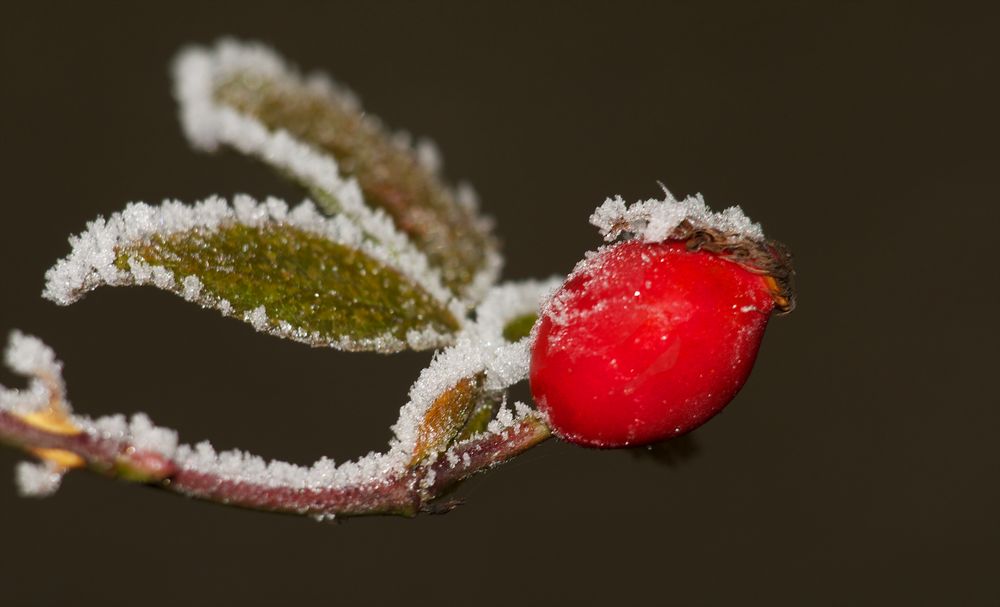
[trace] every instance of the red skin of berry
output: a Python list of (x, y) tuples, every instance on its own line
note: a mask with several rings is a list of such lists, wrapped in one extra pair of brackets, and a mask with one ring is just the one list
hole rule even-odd
[(628, 241), (601, 249), (572, 274), (548, 303), (538, 324), (531, 357), (530, 380), (533, 397), (558, 436), (571, 442), (592, 447), (618, 447), (651, 443), (690, 432), (720, 411), (737, 394), (749, 375), (775, 302), (764, 278), (712, 253), (687, 250), (683, 242), (651, 243)]

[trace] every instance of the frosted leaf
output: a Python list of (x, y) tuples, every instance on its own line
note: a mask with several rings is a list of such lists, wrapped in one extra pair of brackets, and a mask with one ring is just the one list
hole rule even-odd
[(170, 201), (155, 207), (141, 203), (129, 204), (124, 211), (89, 223), (86, 232), (71, 238), (72, 252), (47, 272), (44, 296), (65, 306), (100, 285), (150, 284), (176, 293), (184, 298), (248, 322), (258, 330), (313, 345), (350, 350), (396, 351), (407, 347), (426, 349), (449, 343), (465, 311), (424, 267), (411, 267), (376, 242), (366, 238), (354, 224), (341, 217), (323, 217), (309, 201), (291, 209), (275, 198), (259, 203), (247, 196), (236, 196), (232, 205), (215, 196), (192, 206)]
[(369, 235), (400, 255), (425, 255), (449, 288), (467, 302), (475, 303), (497, 278), (500, 262), (490, 220), (480, 217), (475, 206), (444, 184), (437, 175), (442, 161), (434, 145), (422, 139), (414, 149), (407, 134), (393, 135), (362, 109), (356, 97), (321, 74), (303, 76), (266, 47), (226, 39), (209, 48), (189, 48), (175, 62), (175, 88), (185, 132), (195, 146), (209, 151), (225, 145), (265, 161), (308, 188), (325, 211), (347, 215)]
[(678, 200), (664, 187), (664, 200), (653, 199), (637, 202), (628, 206), (620, 196), (609, 198), (591, 214), (590, 222), (598, 228), (606, 241), (614, 241), (621, 233), (629, 233), (646, 242), (659, 242), (671, 238), (679, 227), (686, 222), (696, 229), (708, 229), (760, 241), (765, 239), (760, 225), (751, 221), (737, 205), (718, 212), (711, 211), (700, 194)]
[(464, 441), (487, 431), (488, 426), (499, 408), (506, 400), (506, 391), (488, 393), (483, 392), (460, 432), (454, 437), (453, 442), (459, 442)]
[(15, 477), (19, 494), (23, 497), (33, 497), (37, 498), (50, 496), (59, 489), (64, 472), (47, 463), (27, 462), (19, 462), (15, 469)]
[(444, 449), (465, 425), (482, 394), (482, 374), (470, 377), (464, 377), (450, 387), (441, 392), (427, 408), (417, 430), (417, 436), (410, 465), (415, 465), (429, 456)]
[(503, 337), (504, 327), (510, 320), (527, 314), (537, 315), (542, 302), (561, 281), (556, 278), (545, 281), (527, 281), (519, 283), (508, 283), (492, 288), (476, 311), (476, 321), (468, 326), (457, 336), (455, 344), (437, 354), (410, 389), (410, 401), (401, 408), (399, 420), (393, 427), (395, 437), (391, 452), (411, 454), (411, 464), (419, 461), (437, 449), (443, 448), (462, 429), (457, 420), (468, 420), (477, 401), (491, 394), (502, 394), (509, 387), (527, 378), (530, 359), (530, 340), (523, 339), (513, 343)]

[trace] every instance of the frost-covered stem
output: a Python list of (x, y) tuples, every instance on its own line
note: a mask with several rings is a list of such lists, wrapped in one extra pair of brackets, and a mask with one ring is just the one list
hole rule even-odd
[(48, 431), (30, 424), (11, 412), (0, 410), (0, 442), (26, 450), (35, 449), (59, 449), (77, 454), (85, 461), (88, 467), (96, 471), (114, 475), (119, 474), (133, 479), (138, 477), (140, 467), (144, 473), (140, 475), (145, 479), (162, 478), (171, 473), (172, 469), (169, 461), (148, 452), (139, 452), (126, 443), (102, 438), (86, 433), (68, 435)]
[(91, 469), (113, 477), (135, 480), (190, 497), (232, 506), (326, 518), (374, 514), (393, 514), (411, 516), (426, 510), (434, 510), (429, 504), (444, 492), (470, 476), (498, 465), (548, 438), (550, 433), (544, 422), (531, 414), (502, 431), (482, 434), (453, 448), (450, 455), (380, 480), (339, 487), (310, 489), (288, 486), (275, 486), (228, 479), (213, 473), (196, 470), (149, 452), (138, 451), (128, 442), (96, 437), (85, 432), (73, 435), (58, 434), (34, 427), (10, 412), (0, 410), (0, 442), (24, 449), (59, 449), (78, 454)]
[[(432, 480), (426, 490), (431, 494), (437, 495), (472, 475), (487, 470), (516, 456), (551, 437), (551, 431), (545, 422), (535, 415), (529, 415), (505, 430), (495, 433), (489, 433), (477, 436), (452, 448), (450, 458), (446, 457), (440, 458), (429, 466), (433, 475)], [(457, 460), (454, 466), (449, 462)]]
[(222, 478), (214, 474), (182, 468), (161, 483), (162, 487), (198, 499), (251, 509), (307, 515), (319, 518), (380, 514), (395, 514), (409, 516), (419, 512), (421, 504), (418, 493), (415, 489), (416, 481), (413, 474), (398, 475), (380, 481), (334, 488), (316, 489), (306, 489), (293, 487), (271, 486)]

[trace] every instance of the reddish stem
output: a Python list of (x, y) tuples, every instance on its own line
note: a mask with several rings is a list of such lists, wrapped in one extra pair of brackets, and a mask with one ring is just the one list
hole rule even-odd
[(217, 503), (261, 510), (309, 515), (319, 518), (373, 514), (396, 514), (409, 516), (434, 509), (430, 502), (468, 477), (504, 462), (548, 438), (550, 434), (548, 427), (537, 416), (528, 416), (503, 431), (478, 435), (454, 447), (451, 457), (442, 456), (419, 466), (379, 480), (335, 488), (307, 489), (231, 480), (218, 475), (187, 468), (182, 464), (147, 451), (140, 451), (128, 442), (104, 438), (83, 432), (72, 436), (45, 431), (29, 424), (10, 412), (0, 410), (0, 441), (24, 449), (59, 449), (72, 452), (84, 459), (90, 469), (110, 476), (135, 480), (180, 494)]

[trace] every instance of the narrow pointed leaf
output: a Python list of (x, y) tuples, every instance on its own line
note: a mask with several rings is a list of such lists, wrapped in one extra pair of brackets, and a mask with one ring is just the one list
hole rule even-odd
[[(188, 135), (195, 144), (211, 150), (222, 143), (263, 160), (302, 183), (328, 212), (348, 214), (375, 238), (394, 238), (370, 211), (357, 208), (366, 204), (389, 217), (396, 232), (404, 234), (440, 273), (444, 285), (471, 304), (478, 300), (495, 279), (500, 265), (495, 240), (490, 233), (490, 221), (478, 216), (473, 199), (446, 186), (437, 173), (437, 156), (430, 145), (411, 147), (405, 137), (394, 135), (361, 109), (355, 97), (320, 76), (302, 77), (267, 49), (223, 40), (211, 51), (190, 50), (178, 62), (178, 93)], [(354, 182), (360, 187), (360, 202), (349, 186)]]
[(418, 430), (417, 441), (410, 464), (413, 467), (431, 454), (443, 451), (465, 425), (477, 402), (486, 376), (482, 373), (476, 376), (463, 378), (438, 396), (425, 413)]
[(394, 266), (392, 256), (365, 240), (354, 225), (321, 217), (309, 203), (290, 211), (276, 199), (260, 204), (240, 196), (232, 207), (220, 199), (211, 199), (191, 207), (171, 202), (156, 208), (137, 203), (107, 220), (92, 221), (85, 233), (73, 239), (73, 252), (47, 273), (46, 296), (61, 304), (70, 303), (99, 285), (151, 284), (253, 324), (256, 329), (316, 346), (330, 346), (347, 350), (395, 351), (408, 346), (420, 349), (446, 344), (459, 326), (456, 316), (442, 298), (446, 296)]

